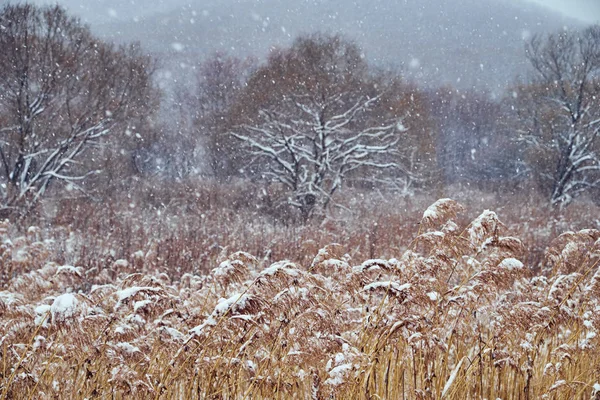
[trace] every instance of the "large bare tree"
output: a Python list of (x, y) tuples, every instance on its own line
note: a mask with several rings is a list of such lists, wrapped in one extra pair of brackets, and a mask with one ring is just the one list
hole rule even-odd
[(71, 188), (87, 192), (85, 182), (102, 169), (108, 149), (103, 147), (111, 136), (136, 135), (135, 128), (127, 122), (138, 121), (152, 110), (156, 95), (151, 82), (151, 59), (142, 55), (137, 46), (117, 47), (94, 38), (87, 27), (74, 18), (69, 17), (59, 6), (39, 8), (30, 4), (5, 6), (0, 11), (0, 127), (0, 207), (5, 213), (11, 210), (25, 210), (45, 195), (52, 182), (60, 182)]
[(249, 170), (250, 175), (280, 184), (286, 191), (283, 201), (299, 209), (303, 218), (309, 218), (315, 210), (327, 207), (333, 196), (349, 178), (374, 186), (416, 176), (416, 172), (406, 160), (416, 161), (415, 148), (407, 145), (408, 132), (411, 128), (410, 108), (399, 109), (395, 81), (372, 75), (359, 48), (353, 43), (339, 36), (314, 35), (297, 39), (291, 48), (274, 53), (265, 66), (257, 70), (249, 80), (246, 88), (232, 111), (239, 121), (232, 133), (246, 151), (244, 160), (237, 160)]
[(593, 26), (581, 31), (565, 31), (543, 37), (537, 36), (530, 41), (526, 49), (528, 57), (535, 72), (535, 77), (532, 83), (519, 89), (520, 115), (522, 120), (527, 122), (526, 128), (520, 131), (520, 139), (528, 145), (531, 157), (530, 163), (548, 192), (553, 205), (566, 205), (575, 197), (600, 185), (600, 94), (600, 26)]

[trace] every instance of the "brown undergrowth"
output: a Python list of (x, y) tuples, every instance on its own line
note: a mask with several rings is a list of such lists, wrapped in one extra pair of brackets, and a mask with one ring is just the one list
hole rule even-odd
[[(600, 328), (600, 231), (590, 229), (563, 233), (550, 242), (537, 269), (525, 262), (529, 250), (493, 212), (486, 210), (469, 223), (459, 216), (465, 212), (458, 202), (441, 198), (415, 219), (413, 236), (388, 248), (395, 257), (368, 258), (369, 247), (356, 253), (340, 238), (320, 248), (300, 233), (299, 252), (312, 253), (310, 259), (276, 261), (277, 257), (220, 248), (217, 255), (202, 262), (213, 265), (184, 270), (168, 264), (182, 259), (160, 259), (160, 250), (151, 245), (118, 259), (116, 244), (106, 237), (87, 245), (91, 254), (96, 247), (109, 246), (101, 261), (70, 265), (60, 261), (69, 258), (69, 252), (84, 253), (73, 233), (56, 231), (56, 238), (37, 228), (29, 228), (23, 236), (14, 236), (15, 230), (6, 222), (0, 227), (3, 288), (0, 292), (0, 398), (104, 398), (325, 399), (330, 398), (447, 399), (599, 399), (600, 345), (597, 333)], [(394, 236), (382, 220), (372, 235)], [(132, 232), (131, 246), (154, 237), (136, 238)], [(115, 230), (122, 229), (115, 220)]]
[[(219, 262), (223, 253), (246, 251), (266, 263), (287, 259), (302, 265), (309, 264), (318, 250), (329, 244), (339, 243), (354, 260), (396, 257), (407, 249), (419, 227), (421, 211), (439, 197), (452, 197), (465, 205), (466, 212), (459, 215), (457, 223), (464, 225), (476, 216), (477, 210), (492, 209), (500, 215), (512, 234), (519, 237), (527, 249), (522, 261), (536, 271), (542, 269), (546, 248), (551, 240), (565, 231), (576, 231), (586, 228), (600, 228), (600, 208), (590, 202), (580, 201), (563, 210), (544, 205), (544, 199), (534, 193), (511, 194), (492, 194), (461, 187), (448, 188), (434, 197), (427, 195), (401, 197), (391, 194), (349, 188), (342, 193), (326, 219), (316, 219), (300, 224), (293, 209), (273, 208), (272, 191), (247, 182), (236, 182), (227, 184), (202, 181), (164, 186), (159, 183), (134, 186), (129, 195), (96, 203), (83, 199), (47, 200), (28, 218), (13, 222), (10, 233), (16, 237), (26, 237), (31, 226), (39, 227), (37, 236), (52, 252), (54, 261), (61, 264), (84, 265), (89, 268), (102, 268), (121, 258), (133, 263), (140, 251), (151, 256), (153, 266), (177, 279), (186, 273), (206, 274)], [(14, 274), (26, 272), (34, 265), (21, 263), (24, 270), (13, 270)]]

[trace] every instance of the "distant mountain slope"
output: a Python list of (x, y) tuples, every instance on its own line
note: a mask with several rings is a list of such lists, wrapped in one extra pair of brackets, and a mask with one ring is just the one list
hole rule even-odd
[(269, 0), (174, 0), (169, 2), (132, 0), (121, 2), (114, 0), (99, 0), (81, 10), (82, 1), (66, 0), (75, 13), (79, 9), (86, 19), (96, 14), (96, 21), (106, 21), (91, 26), (98, 33), (115, 40), (138, 40), (154, 52), (167, 53), (175, 68), (183, 61), (194, 62), (198, 57), (217, 50), (223, 50), (238, 55), (266, 55), (270, 47), (287, 45), (297, 34), (317, 31), (341, 32), (354, 39), (362, 46), (369, 60), (379, 65), (400, 67), (409, 75), (425, 85), (451, 84), (463, 87), (486, 88), (493, 91), (503, 88), (519, 74), (523, 74), (527, 65), (523, 52), (523, 39), (534, 33), (561, 29), (565, 26), (579, 26), (579, 22), (565, 18), (543, 7), (520, 0)]

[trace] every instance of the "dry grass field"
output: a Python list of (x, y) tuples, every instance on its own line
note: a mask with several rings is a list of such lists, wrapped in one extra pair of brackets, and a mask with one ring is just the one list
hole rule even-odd
[(0, 6), (0, 400), (119, 400), (123, 399), (306, 400), (600, 400), (600, 27), (541, 9), (504, 0), (435, 1), (286, 1), (211, 0), (132, 1), (16, 0)]
[(141, 219), (135, 212), (116, 214), (109, 209), (92, 211), (72, 206), (70, 227), (58, 227), (62, 212), (57, 213), (51, 228), (26, 228), (5, 222), (0, 226), (0, 399), (122, 399), (126, 398), (203, 399), (600, 399), (600, 231), (567, 224), (571, 220), (594, 226), (595, 209), (585, 207), (554, 215), (543, 209), (523, 211), (508, 207), (498, 213), (508, 219), (503, 224), (495, 212), (470, 209), (479, 203), (442, 199), (417, 212), (414, 205), (397, 203), (393, 214), (373, 213), (357, 222), (329, 221), (302, 226), (264, 223), (233, 211), (194, 213), (196, 221), (150, 211)]

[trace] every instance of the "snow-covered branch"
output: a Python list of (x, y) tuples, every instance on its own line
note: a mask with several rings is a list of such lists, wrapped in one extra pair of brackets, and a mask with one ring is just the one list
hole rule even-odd
[[(380, 95), (368, 98), (360, 95), (345, 108), (339, 108), (341, 95), (333, 95), (325, 101), (317, 101), (305, 96), (290, 97), (271, 109), (259, 110), (260, 122), (241, 125), (232, 135), (240, 141), (259, 166), (262, 175), (272, 181), (282, 183), (294, 194), (285, 200), (290, 204), (299, 208), (307, 218), (317, 206), (326, 207), (334, 194), (343, 184), (349, 174), (363, 170), (362, 180), (373, 180), (372, 184), (381, 184), (382, 180), (366, 172), (370, 170), (395, 170), (398, 176), (408, 171), (398, 162), (399, 142), (406, 129), (401, 121), (393, 120), (382, 124), (368, 123), (368, 114), (374, 104), (380, 99)], [(337, 105), (336, 112), (331, 111), (333, 102)]]
[(529, 59), (538, 76), (532, 87), (531, 102), (524, 106), (531, 108), (530, 128), (522, 140), (535, 152), (543, 151), (548, 160), (553, 160), (552, 170), (540, 171), (539, 176), (545, 177), (551, 185), (551, 203), (558, 205), (568, 204), (575, 197), (596, 186), (600, 176), (600, 139), (600, 86), (598, 81), (600, 72), (600, 47), (597, 41), (600, 31), (600, 27), (594, 26), (581, 31), (562, 32), (542, 38), (536, 36), (529, 44), (527, 50)]

